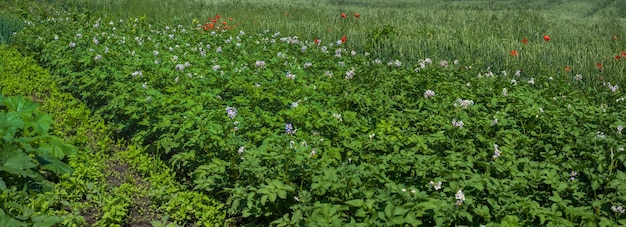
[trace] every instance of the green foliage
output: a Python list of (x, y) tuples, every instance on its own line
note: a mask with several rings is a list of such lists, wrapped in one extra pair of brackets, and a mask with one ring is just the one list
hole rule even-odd
[(55, 175), (57, 176), (72, 173), (73, 169), (62, 161), (65, 157), (76, 153), (76, 148), (63, 142), (61, 139), (48, 134), (52, 121), (51, 117), (47, 114), (36, 111), (36, 104), (20, 96), (14, 97), (8, 97), (0, 96), (0, 134), (2, 138), (0, 142), (1, 151), (0, 158), (0, 189), (3, 193), (0, 199), (4, 200), (0, 208), (0, 223), (4, 226), (21, 226), (30, 223), (40, 226), (51, 226), (63, 220), (57, 216), (37, 215), (20, 201), (17, 196), (21, 194), (17, 189), (21, 188), (37, 192), (48, 192), (53, 190), (54, 184), (48, 179)]
[(162, 220), (158, 221), (152, 221), (150, 222), (153, 227), (177, 227), (180, 225), (176, 225), (178, 224), (172, 222), (168, 222), (169, 216), (170, 215), (165, 215)]
[(0, 44), (8, 44), (12, 39), (13, 34), (18, 32), (23, 28), (24, 24), (20, 19), (19, 17), (9, 14), (4, 13), (0, 13)]
[[(204, 18), (218, 14), (227, 17), (232, 17), (235, 27), (252, 33), (270, 29), (309, 40), (318, 38), (326, 42), (336, 41), (344, 35), (348, 36), (347, 46), (357, 51), (374, 53), (379, 50), (371, 49), (372, 32), (387, 26), (395, 26), (397, 34), (384, 45), (388, 47), (379, 58), (385, 62), (390, 60), (413, 61), (426, 57), (441, 59), (457, 59), (463, 62), (471, 62), (475, 67), (486, 68), (490, 66), (495, 71), (523, 69), (526, 73), (548, 75), (582, 74), (591, 78), (616, 77), (624, 74), (625, 66), (612, 58), (626, 50), (626, 31), (621, 1), (597, 1), (591, 2), (582, 0), (562, 1), (537, 0), (531, 1), (496, 0), (486, 1), (395, 0), (391, 1), (368, 0), (350, 1), (317, 1), (297, 0), (291, 1), (249, 0), (227, 1), (223, 0), (199, 1), (161, 1), (157, 0), (113, 1), (91, 0), (88, 5), (90, 9), (120, 18), (142, 17), (150, 23), (165, 22), (171, 25), (189, 25), (193, 20), (204, 22)], [(606, 67), (601, 73), (595, 68), (596, 63), (603, 63)], [(513, 49), (519, 52), (519, 58), (510, 58), (509, 54)], [(552, 42), (543, 42), (543, 35), (551, 35)], [(520, 41), (526, 37), (531, 45), (525, 45)], [(164, 7), (143, 7), (157, 4)], [(359, 18), (353, 17), (354, 12), (361, 14)], [(342, 18), (340, 13), (346, 13), (348, 18)], [(573, 71), (565, 72), (565, 67), (570, 67)], [(612, 36), (617, 36), (618, 40), (612, 40)]]
[(389, 25), (382, 25), (384, 26), (372, 29), (368, 35), (368, 39), (369, 41), (368, 45), (368, 49), (372, 51), (376, 56), (380, 57), (385, 58), (385, 56), (393, 56), (398, 53), (390, 53), (389, 50), (397, 50), (393, 45), (394, 44), (394, 40), (397, 36), (396, 27)]
[[(110, 156), (111, 151), (125, 145), (114, 143), (108, 136), (108, 130), (98, 115), (92, 115), (88, 109), (67, 94), (58, 92), (47, 71), (37, 66), (32, 59), (23, 57), (16, 51), (0, 45), (0, 69), (3, 73), (0, 79), (3, 94), (28, 96), (43, 103), (37, 109), (50, 112), (55, 122), (50, 125), (51, 134), (62, 136), (76, 144), (80, 150), (90, 151), (69, 156), (69, 164), (75, 171), (70, 175), (59, 176), (54, 191), (33, 196), (29, 196), (24, 192), (9, 188), (0, 198), (8, 200), (0, 203), (10, 205), (11, 214), (25, 214), (17, 217), (20, 223), (40, 225), (39, 216), (61, 217), (62, 221), (57, 223), (62, 226), (82, 226), (86, 224), (123, 225), (131, 221), (148, 222), (157, 217), (147, 216), (143, 219), (136, 220), (131, 215), (137, 208), (137, 201), (147, 198), (153, 202), (146, 204), (159, 211), (176, 210), (180, 205), (192, 206), (184, 212), (172, 212), (172, 217), (179, 223), (191, 223), (211, 225), (224, 225), (225, 214), (220, 204), (206, 195), (195, 194), (183, 197), (169, 195), (185, 189), (176, 183), (172, 172), (159, 161), (149, 157), (143, 149), (130, 146), (125, 151), (117, 151)], [(152, 187), (152, 189), (144, 188), (144, 184), (133, 180), (114, 188), (107, 183), (109, 176), (105, 172), (110, 162), (127, 162), (136, 168)], [(90, 221), (81, 216), (93, 211)], [(8, 220), (15, 220), (14, 216), (2, 216)], [(166, 192), (167, 196), (156, 196)], [(18, 204), (19, 208), (14, 208), (12, 204)], [(14, 226), (12, 222), (5, 226)], [(16, 203), (18, 197), (23, 199)]]
[(47, 114), (35, 111), (36, 104), (21, 97), (4, 97), (0, 96), (0, 118), (0, 133), (2, 137), (0, 161), (1, 170), (0, 175), (0, 189), (4, 190), (9, 186), (15, 186), (28, 188), (29, 190), (44, 191), (48, 191), (52, 190), (52, 183), (47, 180), (40, 172), (46, 170), (56, 175), (68, 174), (72, 172), (72, 168), (60, 161), (67, 156), (76, 153), (76, 148), (70, 145), (64, 143), (58, 138), (48, 135), (48, 131), (52, 123), (52, 119)]
[[(592, 76), (576, 77), (568, 73), (548, 74), (540, 67), (536, 72), (518, 70), (527, 64), (514, 58), (498, 58), (496, 54), (474, 59), (492, 67), (481, 67), (455, 62), (451, 56), (434, 54), (436, 60), (421, 56), (416, 62), (375, 60), (347, 44), (325, 41), (316, 45), (312, 40), (286, 36), (268, 31), (252, 35), (231, 30), (203, 29), (201, 22), (191, 25), (147, 24), (138, 18), (101, 17), (79, 11), (65, 15), (66, 20), (39, 21), (21, 32), (15, 46), (24, 52), (33, 54), (40, 63), (49, 67), (61, 88), (84, 101), (116, 129), (115, 135), (146, 147), (144, 151), (168, 162), (180, 181), (197, 190), (192, 192), (166, 187), (149, 193), (179, 223), (199, 219), (219, 222), (200, 214), (222, 217), (221, 205), (202, 195), (215, 195), (226, 204), (229, 216), (243, 218), (240, 224), (289, 226), (298, 225), (351, 225), (372, 226), (407, 225), (442, 226), (497, 223), (526, 226), (548, 225), (567, 226), (584, 223), (607, 225), (624, 222), (624, 215), (614, 210), (624, 204), (625, 158), (622, 130), (624, 122), (623, 93), (616, 85), (622, 78), (605, 77), (600, 83)], [(135, 187), (113, 189), (121, 196), (101, 196), (104, 217), (100, 224), (122, 225)], [(567, 45), (555, 41), (534, 43), (531, 51), (539, 65), (553, 67), (551, 51)], [(487, 13), (481, 20), (494, 23), (507, 18)], [(492, 37), (491, 41), (503, 47), (514, 38)], [(615, 62), (610, 69), (620, 73), (621, 62)], [(210, 203), (204, 208), (183, 205)], [(485, 47), (484, 53), (495, 51)]]

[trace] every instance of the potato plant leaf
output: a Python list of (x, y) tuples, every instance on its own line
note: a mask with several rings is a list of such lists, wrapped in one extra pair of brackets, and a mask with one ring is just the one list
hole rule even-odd
[(39, 155), (41, 156), (36, 156), (36, 158), (39, 163), (42, 167), (42, 168), (47, 169), (53, 172), (58, 175), (66, 174), (68, 173), (72, 173), (73, 169), (67, 164), (55, 158), (48, 155)]
[(3, 152), (0, 155), (0, 170), (13, 174), (24, 176), (26, 177), (30, 175), (25, 170), (29, 169), (36, 167), (36, 164), (32, 162), (32, 159), (26, 154), (21, 151), (13, 145), (7, 144), (2, 147)]

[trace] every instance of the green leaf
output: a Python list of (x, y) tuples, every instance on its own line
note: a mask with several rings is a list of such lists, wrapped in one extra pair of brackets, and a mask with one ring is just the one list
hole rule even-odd
[(550, 195), (549, 200), (554, 202), (557, 203), (561, 202), (562, 200), (562, 199), (559, 195), (558, 193), (553, 191), (553, 196), (551, 196)]
[(278, 193), (278, 197), (282, 199), (286, 199), (287, 193), (287, 191), (281, 190), (276, 193)]
[(36, 167), (36, 165), (29, 156), (25, 154), (18, 149), (12, 144), (6, 144), (2, 149), (2, 154), (0, 154), (0, 170), (2, 170), (10, 173), (25, 176), (31, 176), (25, 170)]
[(37, 216), (31, 217), (32, 221), (35, 226), (48, 227), (54, 226), (54, 225), (59, 223), (59, 222), (63, 221), (63, 218), (56, 216), (40, 215), (42, 216)]
[(277, 199), (277, 194), (273, 193), (272, 193), (267, 196), (269, 196), (269, 200), (272, 202), (275, 202)]
[(33, 132), (38, 135), (46, 135), (50, 128), (53, 123), (51, 116), (45, 113), (40, 112), (36, 114), (36, 118), (37, 120), (32, 124)]
[(0, 134), (4, 139), (6, 141), (12, 141), (15, 136), (17, 129), (20, 129), (24, 127), (24, 122), (20, 116), (16, 113), (14, 112), (11, 112), (7, 113), (0, 113)]
[(303, 219), (302, 211), (298, 210), (297, 210), (292, 214), (291, 221), (294, 223), (296, 223)]
[(49, 156), (53, 157), (57, 159), (62, 159), (67, 155), (69, 155), (77, 153), (77, 151), (76, 147), (72, 146), (72, 145), (61, 142), (55, 140), (49, 141), (51, 142), (41, 144), (37, 151), (40, 155)]
[(417, 215), (416, 216), (414, 212), (410, 212), (412, 213), (407, 214), (404, 221), (412, 226), (418, 226), (423, 224), (420, 220), (416, 219)]
[(393, 205), (390, 203), (388, 203), (384, 210), (384, 213), (386, 217), (391, 218), (393, 217)]
[(0, 208), (0, 226), (9, 226), (16, 227), (27, 226), (26, 224), (21, 222), (18, 220), (13, 218), (4, 212), (4, 210)]
[(353, 199), (355, 200), (350, 200), (345, 202), (346, 204), (351, 206), (354, 207), (360, 207), (364, 205), (364, 200), (360, 199)]
[(600, 186), (600, 184), (598, 180), (592, 180), (591, 182), (591, 186), (593, 191), (597, 190)]
[(0, 178), (0, 190), (6, 190), (6, 184), (3, 180), (1, 176)]
[(401, 216), (408, 212), (409, 210), (399, 206), (397, 207), (395, 207), (393, 214), (395, 216)]
[(29, 114), (33, 112), (36, 108), (38, 106), (33, 102), (29, 100), (26, 100), (24, 97), (20, 96), (16, 96), (14, 97), (10, 97), (3, 99), (4, 103), (3, 104), (11, 111), (13, 111), (19, 113), (20, 115), (25, 114)]
[(72, 173), (74, 171), (73, 170), (70, 166), (63, 162), (53, 157), (51, 157), (47, 155), (42, 155), (40, 156), (36, 156), (37, 161), (42, 165), (42, 168), (50, 170), (56, 174), (59, 175)]
[(368, 213), (364, 210), (361, 208), (357, 210), (355, 214), (356, 217), (364, 217), (368, 216)]
[(268, 196), (266, 195), (262, 195), (261, 200), (261, 205), (265, 205), (268, 199)]

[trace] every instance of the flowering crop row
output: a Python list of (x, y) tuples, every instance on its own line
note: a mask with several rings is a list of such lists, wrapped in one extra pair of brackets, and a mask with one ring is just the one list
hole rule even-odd
[[(519, 222), (525, 225), (572, 225), (576, 223), (622, 223), (626, 173), (623, 134), (624, 98), (619, 86), (607, 82), (594, 98), (583, 97), (577, 90), (587, 77), (562, 78), (527, 74), (518, 69), (494, 72), (489, 69), (476, 69), (453, 59), (433, 60), (424, 55), (415, 65), (397, 60), (385, 62), (346, 47), (349, 36), (336, 37), (336, 41), (305, 40), (268, 31), (258, 34), (213, 27), (201, 22), (191, 27), (146, 24), (137, 19), (123, 20), (111, 18), (62, 14), (32, 22), (18, 36), (16, 47), (33, 54), (54, 72), (59, 85), (87, 103), (116, 127), (116, 137), (140, 142), (152, 153), (168, 161), (177, 171), (181, 180), (190, 184), (196, 190), (215, 195), (227, 204), (230, 215), (242, 216), (246, 224), (267, 225), (346, 225), (351, 222), (372, 225), (442, 225)], [(222, 18), (213, 17), (212, 24)]]

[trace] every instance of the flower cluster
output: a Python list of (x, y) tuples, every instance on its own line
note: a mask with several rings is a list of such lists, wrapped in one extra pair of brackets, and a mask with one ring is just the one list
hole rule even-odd
[(492, 157), (494, 160), (501, 156), (501, 151), (499, 149), (497, 144), (494, 144), (494, 155)]
[(430, 97), (435, 96), (435, 92), (432, 90), (427, 90), (423, 95), (425, 99), (428, 99)]
[(351, 70), (346, 72), (345, 75), (345, 77), (343, 78), (348, 79), (352, 79), (355, 73), (355, 69), (353, 67)]
[(285, 127), (285, 130), (288, 135), (290, 135), (295, 134), (295, 130), (294, 132), (292, 124), (288, 123), (287, 123)]
[(337, 113), (333, 113), (333, 117), (334, 117), (340, 121), (342, 121), (342, 115)]
[(623, 207), (621, 206), (611, 206), (611, 210), (615, 213), (623, 214), (625, 211)]
[(185, 68), (186, 67), (182, 64), (177, 64), (175, 67), (176, 70), (182, 72)]
[(238, 154), (240, 154), (240, 155), (244, 153), (245, 147), (244, 146), (240, 146), (238, 150)]
[(430, 181), (429, 184), (429, 186), (436, 190), (440, 190), (442, 185), (442, 182), (440, 181), (436, 183), (435, 183), (432, 181)]
[(575, 177), (578, 176), (578, 173), (574, 171), (573, 170), (570, 174), (570, 179), (572, 182), (575, 181)]
[(219, 15), (214, 16), (216, 17), (206, 19), (208, 22), (201, 25), (202, 30), (207, 31), (214, 29), (223, 31), (226, 30), (234, 28), (234, 26), (228, 25), (228, 22), (233, 20), (233, 18), (228, 18), (228, 21), (227, 20), (221, 19), (223, 18)]
[(426, 66), (426, 64), (432, 64), (432, 60), (429, 58), (425, 58), (427, 59), (419, 60), (418, 63), (419, 64), (421, 68), (425, 68)]
[(600, 139), (604, 139), (605, 137), (605, 136), (604, 132), (597, 131), (596, 134), (596, 138)]
[(455, 195), (455, 197), (457, 201), (456, 200), (456, 205), (458, 206), (462, 205), (465, 200), (465, 196), (463, 192), (459, 189)]
[(396, 61), (391, 61), (387, 63), (388, 66), (392, 66), (399, 67), (402, 65), (402, 62), (398, 60), (394, 60)]
[(444, 67), (448, 67), (449, 64), (448, 61), (442, 60), (440, 62), (440, 66)]
[(619, 87), (618, 85), (613, 85), (612, 87), (611, 83), (606, 83), (607, 87), (613, 92), (618, 92), (616, 91), (620, 88)]
[(136, 71), (134, 72), (130, 75), (134, 78), (138, 76), (141, 76), (139, 77), (143, 76), (143, 75), (142, 71)]
[(261, 60), (257, 60), (255, 63), (255, 67), (258, 68), (265, 68), (266, 64), (265, 61)]
[(227, 107), (226, 109), (228, 117), (231, 119), (233, 119), (237, 114), (237, 109), (234, 107)]
[(454, 118), (451, 122), (454, 127), (457, 127), (462, 128), (464, 125), (463, 121), (458, 121), (455, 119)]
[(492, 126), (498, 124), (498, 119), (495, 117), (497, 116), (493, 116), (493, 121), (492, 119), (491, 124)]
[(286, 78), (294, 80), (295, 78), (295, 74), (291, 74), (290, 70), (289, 72), (288, 70), (286, 73)]
[(581, 74), (577, 74), (576, 76), (575, 74), (574, 80), (577, 81), (581, 81), (582, 79), (582, 75)]
[(472, 100), (467, 100), (457, 99), (455, 103), (454, 104), (455, 107), (462, 106), (460, 107), (466, 108), (474, 104), (474, 101)]
[(293, 102), (292, 101), (291, 106), (292, 110), (293, 108), (297, 108), (299, 104), (300, 101), (301, 103), (301, 100), (297, 100), (299, 101)]

